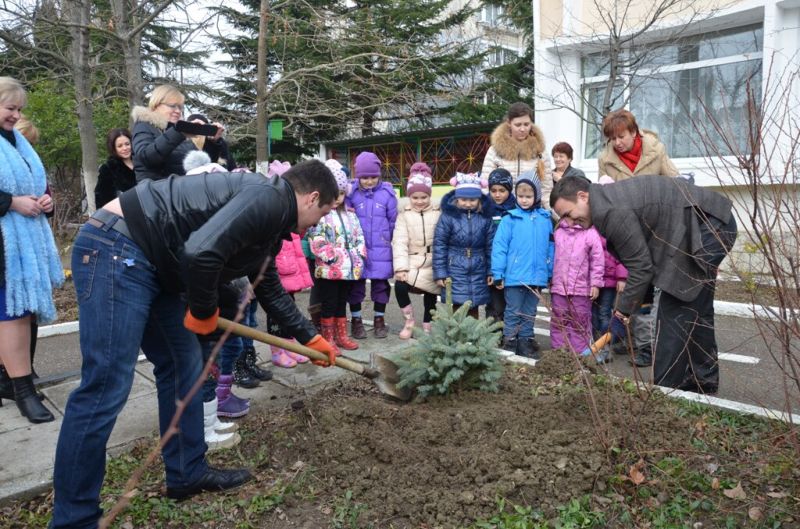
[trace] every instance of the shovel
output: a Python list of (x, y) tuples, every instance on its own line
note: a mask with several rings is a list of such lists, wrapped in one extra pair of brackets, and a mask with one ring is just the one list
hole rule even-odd
[(604, 334), (597, 340), (582, 352), (581, 356), (585, 357), (590, 355), (596, 357), (597, 353), (611, 341), (612, 335), (610, 331)]
[[(386, 395), (402, 401), (407, 401), (411, 399), (412, 393), (411, 389), (398, 387), (399, 378), (397, 374), (398, 367), (394, 362), (372, 353), (370, 356), (371, 366), (367, 367), (357, 362), (341, 357), (336, 357), (334, 365), (370, 379), (377, 387), (380, 392)], [(286, 340), (235, 322), (222, 318), (218, 318), (218, 328), (228, 330), (237, 335), (282, 348), (309, 358), (313, 360), (328, 362), (328, 356), (322, 353), (293, 341)]]

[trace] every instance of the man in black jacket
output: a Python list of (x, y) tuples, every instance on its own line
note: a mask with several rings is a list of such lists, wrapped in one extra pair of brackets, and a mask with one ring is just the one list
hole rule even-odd
[(631, 179), (603, 186), (573, 177), (563, 178), (555, 185), (550, 197), (551, 206), (560, 217), (587, 228), (593, 225), (607, 241), (608, 250), (617, 256), (629, 273), (624, 291), (618, 296), (615, 314), (625, 323), (641, 303), (650, 284), (662, 290), (656, 325), (657, 340), (654, 355), (654, 378), (657, 385), (715, 394), (719, 383), (713, 302), (718, 267), (735, 242), (737, 229), (731, 201), (722, 195), (691, 184), (681, 178), (658, 176), (638, 176)]
[[(160, 434), (164, 435), (176, 410), (176, 400), (185, 396), (202, 371), (201, 353), (196, 334), (209, 334), (218, 327), (218, 285), (246, 275), (252, 280), (259, 303), (289, 334), (334, 360), (332, 348), (300, 312), (282, 287), (273, 261), (285, 237), (316, 224), (331, 208), (339, 192), (334, 177), (321, 161), (300, 162), (278, 179), (250, 173), (211, 173), (143, 182), (97, 211), (81, 230), (73, 246), (72, 268), (80, 312), (80, 341), (83, 360), (80, 386), (69, 397), (57, 447), (54, 477), (55, 494), (52, 527), (96, 527), (101, 514), (99, 496), (105, 469), (105, 448), (116, 419), (129, 394), (140, 347), (154, 366), (158, 398)], [(162, 449), (166, 473), (167, 496), (181, 500), (203, 491), (217, 491), (235, 487), (252, 478), (247, 470), (224, 470), (208, 467), (205, 458), (202, 399), (199, 392), (185, 407), (176, 433)]]

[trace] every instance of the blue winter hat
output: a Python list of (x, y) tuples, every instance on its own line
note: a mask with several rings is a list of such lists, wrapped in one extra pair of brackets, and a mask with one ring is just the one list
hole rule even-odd
[(534, 171), (526, 171), (521, 174), (517, 180), (515, 184), (515, 193), (517, 188), (521, 184), (528, 184), (534, 189), (535, 197), (534, 201), (534, 205), (541, 203), (541, 185), (540, 181), (538, 177)]
[(510, 172), (503, 168), (496, 168), (489, 174), (488, 181), (489, 188), (495, 185), (499, 185), (504, 187), (511, 193), (513, 186), (513, 178)]
[(450, 179), (450, 184), (455, 187), (455, 198), (481, 198), (484, 190), (488, 185), (486, 180), (480, 178), (479, 173), (463, 173), (457, 172), (455, 176)]

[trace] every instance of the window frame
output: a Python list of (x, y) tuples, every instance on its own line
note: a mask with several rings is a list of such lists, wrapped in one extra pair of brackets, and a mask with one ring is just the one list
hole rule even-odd
[[(738, 32), (744, 33), (758, 29), (762, 30), (760, 46), (761, 50), (736, 54), (712, 59), (706, 59), (682, 63), (661, 65), (639, 68), (633, 73), (623, 73), (617, 77), (617, 82), (623, 83), (625, 87), (622, 94), (622, 98), (625, 103), (624, 108), (630, 109), (631, 89), (631, 77), (645, 77), (726, 65), (757, 60), (762, 61), (762, 70), (761, 75), (763, 84), (763, 24), (750, 24), (726, 30), (731, 34)], [(605, 83), (610, 79), (609, 75), (583, 76), (583, 61), (587, 56), (596, 55), (597, 51), (581, 55), (581, 73), (580, 84), (582, 108), (581, 113), (581, 131), (580, 135), (582, 158), (583, 162), (597, 160), (603, 148), (602, 137), (597, 153), (592, 158), (587, 157), (587, 136), (592, 125), (587, 118), (587, 114), (590, 110), (586, 102), (585, 90), (590, 89), (594, 86)], [(681, 160), (703, 160), (704, 156), (697, 157), (675, 158)], [(721, 31), (699, 33), (693, 37), (707, 35), (720, 34)]]

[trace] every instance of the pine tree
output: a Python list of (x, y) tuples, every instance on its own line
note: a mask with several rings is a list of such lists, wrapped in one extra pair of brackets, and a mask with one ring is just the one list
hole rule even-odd
[(400, 387), (414, 387), (421, 398), (436, 394), (443, 395), (470, 389), (492, 392), (498, 391), (498, 382), (503, 372), (502, 361), (495, 351), (499, 344), (500, 335), (495, 331), (502, 327), (502, 323), (495, 322), (493, 318), (479, 320), (467, 315), (471, 304), (467, 302), (454, 312), (449, 304), (435, 311), (430, 334), (415, 332), (417, 341), (405, 356), (397, 361)]
[[(399, 120), (424, 120), (445, 110), (454, 102), (451, 90), (456, 78), (475, 61), (467, 44), (445, 41), (442, 35), (463, 22), (472, 10), (466, 8), (449, 13), (447, 0), (393, 0), (359, 1), (285, 0), (270, 7), (267, 25), (269, 74), (267, 104), (269, 119), (283, 119), (285, 132), (299, 144), (318, 142), (347, 135), (369, 134), (379, 129), (380, 122)], [(259, 0), (244, 0), (245, 13), (222, 6), (218, 11), (241, 35), (219, 38), (219, 47), (230, 51), (232, 58), (227, 64), (236, 74), (225, 79), (228, 94), (221, 105), (228, 105), (242, 130), (250, 134), (263, 133), (254, 130), (256, 58)]]

